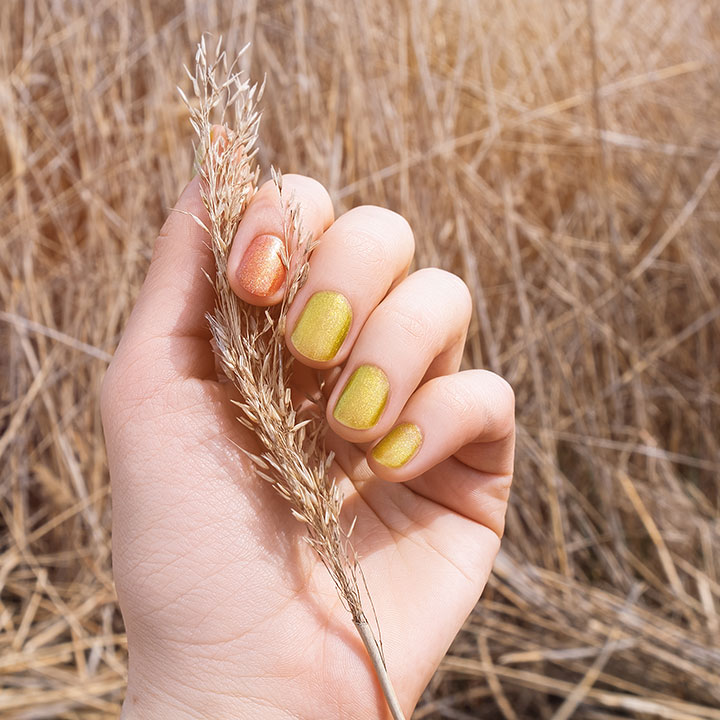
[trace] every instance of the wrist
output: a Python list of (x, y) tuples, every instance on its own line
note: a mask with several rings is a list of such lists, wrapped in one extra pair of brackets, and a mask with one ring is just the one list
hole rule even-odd
[(279, 709), (259, 700), (241, 699), (237, 697), (227, 698), (215, 696), (211, 693), (191, 693), (186, 690), (179, 696), (148, 690), (146, 685), (141, 689), (129, 683), (122, 709), (120, 720), (207, 720), (210, 716), (216, 720), (282, 720), (297, 719), (297, 715)]
[(161, 663), (162, 673), (145, 668), (132, 653), (129, 662), (129, 675), (125, 699), (122, 707), (121, 720), (205, 720), (209, 717), (219, 720), (287, 720), (298, 716), (282, 709), (275, 704), (258, 696), (247, 697), (234, 688), (231, 692), (225, 687), (220, 687), (202, 672), (197, 669), (181, 669), (174, 673), (167, 673), (167, 663)]

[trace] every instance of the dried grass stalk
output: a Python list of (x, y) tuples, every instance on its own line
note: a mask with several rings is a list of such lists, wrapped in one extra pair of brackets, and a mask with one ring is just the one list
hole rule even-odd
[[(264, 449), (259, 455), (247, 452), (256, 465), (258, 475), (272, 485), (289, 504), (292, 516), (306, 526), (306, 539), (325, 565), (372, 661), (394, 719), (404, 718), (388, 676), (381, 646), (373, 634), (363, 610), (358, 580), (362, 576), (356, 554), (340, 522), (342, 497), (330, 473), (333, 455), (325, 450), (323, 441), (326, 425), (322, 412), (296, 412), (288, 385), (294, 357), (285, 349), (284, 332), (287, 309), (306, 278), (312, 244), (303, 232), (298, 205), (284, 199), (281, 173), (272, 172), (283, 206), (285, 248), (282, 259), (287, 271), (288, 289), (281, 304), (271, 309), (259, 308), (243, 302), (232, 292), (227, 279), (227, 260), (238, 225), (257, 187), (256, 141), (261, 117), (255, 106), (263, 91), (236, 71), (237, 59), (229, 68), (219, 41), (210, 62), (204, 36), (196, 53), (194, 74), (187, 70), (197, 102), (193, 103), (180, 91), (190, 111), (190, 120), (200, 142), (196, 158), (201, 180), (202, 198), (209, 215), (209, 233), (216, 264), (215, 276), (209, 278), (217, 294), (214, 312), (208, 317), (221, 369), (238, 391), (240, 399), (233, 401), (240, 412), (239, 421), (257, 435)], [(213, 118), (228, 128), (222, 142), (212, 135)], [(287, 249), (298, 248), (292, 255)]]

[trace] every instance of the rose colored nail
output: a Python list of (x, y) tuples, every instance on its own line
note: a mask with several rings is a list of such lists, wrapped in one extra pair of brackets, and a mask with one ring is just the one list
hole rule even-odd
[(242, 258), (238, 271), (239, 284), (250, 294), (260, 297), (266, 297), (275, 293), (282, 285), (285, 280), (286, 271), (282, 261), (283, 242), (277, 237), (272, 235), (260, 235), (251, 242)]

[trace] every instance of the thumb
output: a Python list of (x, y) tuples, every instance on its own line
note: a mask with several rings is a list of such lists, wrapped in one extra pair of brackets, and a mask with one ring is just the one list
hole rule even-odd
[(139, 363), (143, 373), (160, 382), (173, 377), (210, 377), (214, 370), (214, 360), (210, 343), (210, 332), (206, 315), (213, 307), (213, 290), (205, 274), (214, 273), (214, 261), (207, 232), (195, 221), (194, 216), (207, 226), (209, 219), (200, 195), (200, 179), (197, 175), (185, 188), (158, 235), (149, 269), (116, 354), (116, 359), (139, 354), (147, 360)]

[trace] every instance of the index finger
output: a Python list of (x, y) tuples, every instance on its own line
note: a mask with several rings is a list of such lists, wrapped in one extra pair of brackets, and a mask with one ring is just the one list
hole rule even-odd
[[(302, 230), (312, 240), (316, 239), (333, 223), (334, 215), (331, 199), (325, 188), (314, 179), (301, 175), (289, 174), (282, 177), (283, 197), (281, 198), (274, 181), (267, 181), (253, 197), (238, 228), (228, 260), (228, 280), (233, 291), (243, 300), (254, 305), (269, 306), (281, 302), (285, 289), (286, 271), (281, 260), (281, 253), (285, 240), (286, 209), (282, 206), (291, 201), (299, 205)], [(288, 254), (296, 248), (288, 247)]]

